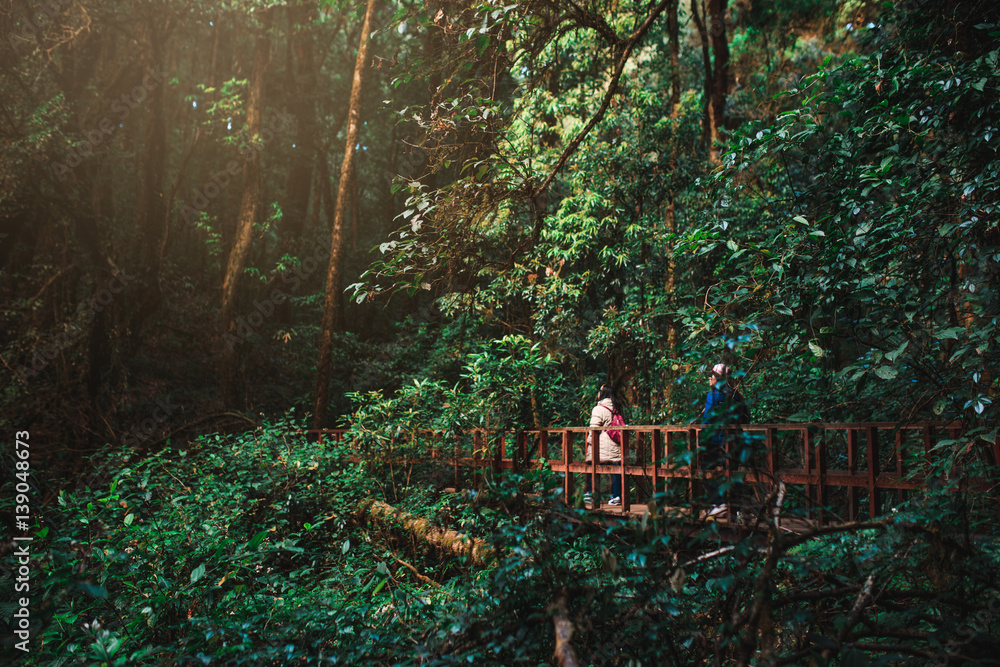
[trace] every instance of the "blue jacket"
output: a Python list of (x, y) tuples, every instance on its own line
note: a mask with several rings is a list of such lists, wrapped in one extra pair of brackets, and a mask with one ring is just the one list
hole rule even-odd
[(746, 410), (743, 398), (737, 390), (731, 390), (723, 384), (721, 388), (717, 385), (708, 391), (703, 418), (703, 423), (720, 425), (727, 424), (736, 424), (747, 423)]

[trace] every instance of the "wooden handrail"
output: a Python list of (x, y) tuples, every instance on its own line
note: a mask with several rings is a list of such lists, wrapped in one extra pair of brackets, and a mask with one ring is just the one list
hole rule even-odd
[[(629, 476), (650, 478), (654, 493), (676, 481), (685, 484), (688, 498), (694, 498), (695, 483), (712, 478), (731, 478), (737, 468), (730, 466), (712, 470), (701, 469), (698, 455), (703, 431), (711, 429), (724, 435), (727, 451), (763, 445), (752, 465), (741, 468), (746, 484), (770, 486), (780, 480), (790, 487), (800, 486), (809, 516), (822, 520), (824, 508), (840, 506), (848, 521), (861, 518), (860, 493), (867, 492), (866, 514), (869, 519), (883, 512), (882, 492), (893, 491), (898, 502), (910, 491), (921, 488), (926, 480), (915, 473), (916, 465), (930, 462), (934, 443), (959, 436), (963, 428), (959, 422), (925, 422), (900, 424), (889, 422), (829, 423), (804, 422), (712, 427), (704, 424), (666, 425), (632, 425), (622, 427), (622, 460), (602, 464), (597, 446), (591, 461), (584, 462), (585, 438), (580, 435), (605, 431), (611, 428), (575, 426), (534, 429), (472, 429), (461, 432), (450, 445), (432, 448), (432, 458), (454, 467), (455, 488), (462, 486), (462, 468), (471, 469), (476, 480), (488, 466), (496, 470), (536, 467), (545, 462), (552, 471), (565, 473), (564, 497), (573, 498), (575, 475), (621, 474), (623, 494), (621, 512), (628, 512), (631, 505), (627, 482)], [(998, 471), (989, 477), (960, 478), (963, 489), (993, 495), (1000, 520), (1000, 441), (985, 446), (986, 458)], [(346, 429), (307, 429), (322, 443), (329, 437), (342, 444)], [(439, 440), (445, 432), (422, 428), (413, 435)], [(683, 464), (675, 457), (679, 451), (691, 451), (690, 461)]]

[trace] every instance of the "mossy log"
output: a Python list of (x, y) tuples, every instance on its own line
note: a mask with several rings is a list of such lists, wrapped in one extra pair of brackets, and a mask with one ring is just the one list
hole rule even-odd
[(554, 655), (560, 667), (579, 667), (579, 660), (571, 643), (574, 627), (568, 612), (566, 591), (562, 590), (557, 596), (556, 600), (551, 604), (549, 610), (552, 614), (555, 639), (555, 648)]
[(456, 531), (433, 526), (428, 520), (397, 509), (381, 501), (370, 499), (361, 504), (359, 514), (368, 517), (374, 521), (388, 527), (401, 528), (412, 536), (423, 541), (442, 552), (458, 556), (463, 556), (469, 559), (470, 564), (481, 564), (494, 558), (495, 554), (494, 549), (484, 540), (469, 537)]

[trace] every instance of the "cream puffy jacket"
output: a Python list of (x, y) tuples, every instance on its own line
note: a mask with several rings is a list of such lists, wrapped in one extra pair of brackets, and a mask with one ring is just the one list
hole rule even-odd
[[(599, 456), (601, 463), (616, 462), (621, 461), (621, 446), (612, 440), (606, 431), (601, 431), (599, 441), (600, 445)], [(613, 404), (609, 397), (596, 404), (592, 411), (590, 421), (590, 427), (611, 427)], [(592, 461), (592, 434), (588, 432), (585, 461)]]

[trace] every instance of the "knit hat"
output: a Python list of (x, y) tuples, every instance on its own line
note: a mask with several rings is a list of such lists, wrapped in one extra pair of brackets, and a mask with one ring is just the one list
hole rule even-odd
[(730, 371), (729, 367), (725, 364), (719, 363), (714, 366), (712, 370), (713, 374), (723, 377), (727, 377), (729, 375)]

